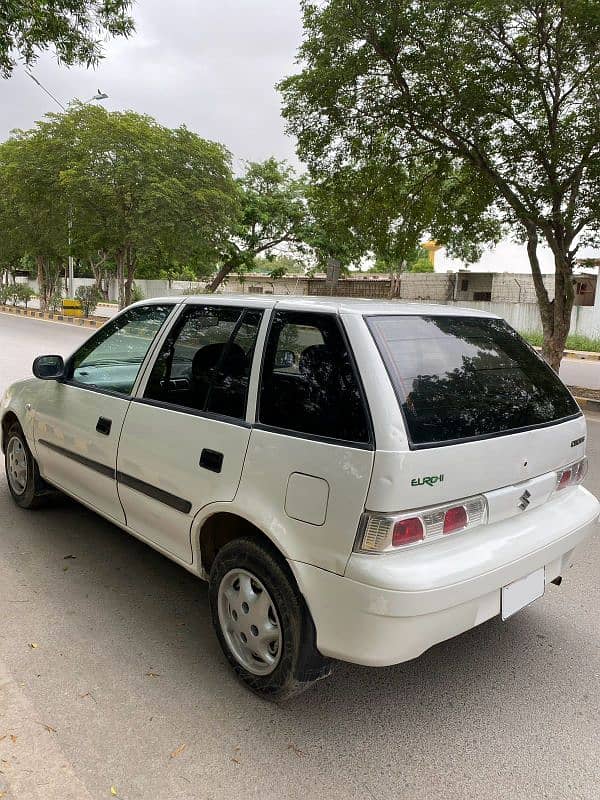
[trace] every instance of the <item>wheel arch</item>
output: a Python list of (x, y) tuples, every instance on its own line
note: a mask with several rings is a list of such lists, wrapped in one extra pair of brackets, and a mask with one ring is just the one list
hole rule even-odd
[[(310, 641), (315, 653), (318, 652), (316, 626), (309, 602), (296, 573), (281, 547), (260, 527), (235, 511), (225, 510), (216, 510), (203, 519), (197, 529), (196, 539), (199, 567), (199, 572), (208, 578), (211, 567), (218, 552), (225, 544), (238, 538), (249, 538), (261, 544), (271, 553), (287, 576), (297, 594), (305, 612), (307, 642)], [(315, 667), (314, 677), (323, 677), (331, 671), (328, 661), (325, 672), (321, 666)]]
[(8, 433), (13, 424), (18, 424), (22, 430), (22, 426), (18, 417), (15, 412), (11, 410), (7, 410), (2, 417), (1, 426), (1, 447), (3, 454), (5, 451)]
[(288, 572), (292, 574), (285, 554), (276, 542), (261, 527), (235, 511), (227, 510), (215, 510), (202, 520), (197, 530), (196, 538), (199, 566), (206, 575), (210, 574), (210, 570), (217, 554), (224, 545), (237, 538), (251, 538), (266, 546), (278, 559), (285, 567)]

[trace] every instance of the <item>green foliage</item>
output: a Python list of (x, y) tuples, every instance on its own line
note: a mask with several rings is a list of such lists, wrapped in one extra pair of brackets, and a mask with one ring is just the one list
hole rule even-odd
[(47, 303), (47, 310), (55, 313), (62, 311), (63, 294), (61, 288), (56, 288), (49, 297)]
[(35, 295), (34, 290), (27, 284), (18, 284), (19, 289), (18, 294), (18, 300), (24, 304), (26, 309), (29, 302)]
[(128, 304), (138, 263), (205, 262), (215, 264), (239, 212), (238, 196), (231, 172), (229, 153), (220, 145), (203, 139), (184, 128), (164, 129), (151, 118), (130, 112), (110, 113), (101, 108), (74, 104), (66, 114), (49, 114), (30, 131), (18, 132), (0, 147), (0, 179), (7, 196), (0, 201), (0, 219), (3, 229), (11, 232), (8, 243), (0, 244), (0, 264), (26, 251), (49, 264), (64, 264), (68, 254), (68, 221), (72, 223), (72, 253), (78, 260), (88, 262), (94, 274), (114, 266), (119, 284), (121, 305)]
[[(596, 352), (600, 352), (600, 338), (594, 338), (579, 334), (570, 334), (567, 338), (565, 345), (566, 349), (579, 351)], [(526, 331), (519, 334), (534, 347), (542, 347), (543, 343), (543, 333), (540, 331)]]
[(271, 269), (268, 276), (272, 279), (278, 279), (283, 278), (286, 274), (287, 270), (286, 270), (285, 266), (281, 265), (280, 266), (276, 266)]
[(22, 303), (27, 307), (29, 302), (35, 295), (34, 290), (27, 284), (14, 282), (7, 284), (0, 284), (0, 303), (5, 304), (11, 303), (15, 306)]
[(198, 277), (190, 266), (173, 265), (167, 269), (161, 269), (158, 276), (160, 280), (177, 281), (196, 281)]
[(229, 237), (221, 255), (221, 263), (216, 275), (207, 287), (209, 291), (214, 291), (232, 271), (239, 276), (253, 269), (257, 255), (269, 255), (276, 248), (285, 244), (292, 253), (303, 253), (307, 221), (304, 185), (286, 163), (270, 158), (261, 163), (250, 162), (244, 175), (236, 181), (241, 213), (230, 230)]
[(103, 296), (99, 289), (94, 285), (90, 286), (82, 285), (77, 288), (75, 294), (76, 297), (81, 303), (84, 314), (86, 318), (93, 314), (98, 304), (103, 298)]
[(401, 263), (391, 262), (387, 258), (378, 257), (369, 271), (374, 273), (395, 274), (402, 272), (417, 272), (421, 273), (428, 272), (433, 272), (434, 268), (427, 254), (421, 246), (417, 246), (407, 253), (406, 261)]
[(0, 14), (0, 77), (8, 78), (19, 60), (31, 65), (40, 53), (52, 47), (59, 61), (67, 65), (79, 64), (95, 65), (102, 56), (102, 42), (108, 36), (129, 36), (135, 25), (128, 13), (133, 0), (53, 0), (53, 2), (3, 2)]
[(427, 254), (420, 254), (413, 264), (412, 264), (409, 271), (416, 273), (425, 273), (434, 272), (434, 266), (429, 258)]
[(305, 264), (301, 259), (286, 255), (276, 255), (271, 253), (263, 258), (256, 258), (250, 272), (265, 273), (273, 279), (281, 278), (288, 274), (304, 275), (305, 271)]
[(140, 287), (135, 284), (132, 286), (131, 297), (131, 302), (137, 302), (145, 299), (144, 293)]
[[(577, 249), (581, 243), (595, 244), (600, 238), (600, 54), (600, 7), (595, 0), (522, 2), (491, 0), (402, 0), (390, 4), (388, 0), (303, 0), (305, 37), (299, 53), (300, 72), (281, 83), (289, 131), (298, 137), (300, 156), (308, 163), (311, 174), (333, 190), (336, 207), (350, 207), (343, 219), (356, 219), (361, 206), (374, 223), (375, 254), (397, 256), (405, 246), (396, 237), (403, 227), (413, 235), (420, 226), (455, 253), (471, 259), (483, 243), (495, 241), (504, 232), (527, 242), (544, 331), (546, 353), (556, 368), (568, 329), (573, 299), (571, 275)], [(553, 253), (556, 271), (554, 300), (550, 300), (542, 281), (537, 255), (538, 240), (544, 240)], [(352, 186), (355, 172), (375, 176), (372, 202), (369, 194), (359, 194), (360, 205), (337, 184)], [(363, 235), (360, 219), (353, 234)], [(431, 182), (423, 193), (422, 182)]]

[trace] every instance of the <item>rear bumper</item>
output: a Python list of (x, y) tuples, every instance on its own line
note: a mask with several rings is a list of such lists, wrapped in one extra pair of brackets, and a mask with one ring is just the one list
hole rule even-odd
[(593, 532), (600, 512), (600, 505), (594, 496), (580, 486), (543, 506), (499, 523), (450, 537), (446, 540), (385, 555), (352, 554), (344, 577), (307, 564), (290, 562), (315, 622), (318, 648), (323, 655), (370, 666), (385, 666), (415, 658), (433, 645), (463, 632), (500, 613), (502, 587), (544, 566), (546, 584), (563, 574), (570, 565), (573, 550)]

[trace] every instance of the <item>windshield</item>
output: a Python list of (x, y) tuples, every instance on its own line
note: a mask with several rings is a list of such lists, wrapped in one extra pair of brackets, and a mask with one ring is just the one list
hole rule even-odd
[(577, 404), (552, 369), (503, 320), (477, 317), (383, 315), (365, 317), (389, 373), (405, 418), (411, 443), (417, 448), (475, 438), (482, 438), (553, 423), (580, 414)]

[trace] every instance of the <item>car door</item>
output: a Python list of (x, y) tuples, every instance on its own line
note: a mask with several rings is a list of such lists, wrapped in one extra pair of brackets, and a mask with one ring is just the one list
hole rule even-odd
[(249, 381), (256, 339), (263, 311), (236, 305), (212, 305), (190, 304), (185, 306), (159, 350), (145, 382), (126, 417), (119, 447), (117, 469), (119, 493), (130, 529), (189, 564), (192, 559), (190, 532), (192, 520), (199, 509), (207, 503), (233, 500), (238, 487), (251, 429), (245, 418)]
[(253, 521), (277, 536), (279, 545), (288, 557), (340, 573), (344, 570), (365, 504), (374, 459), (374, 437), (362, 385), (339, 318), (335, 314), (281, 309), (277, 307), (272, 315), (262, 366), (257, 418), (252, 433), (236, 503), (239, 507), (251, 509)]
[(158, 332), (176, 304), (157, 303), (132, 307), (105, 325), (76, 351), (66, 364), (66, 377), (60, 381), (48, 381), (36, 407), (34, 437), (37, 459), (41, 473), (48, 481), (118, 522), (123, 523), (125, 519), (118, 495), (115, 476), (117, 445), (130, 400), (130, 396), (144, 360)]

